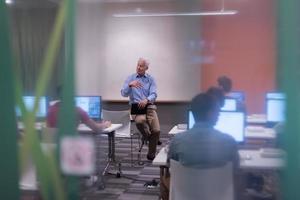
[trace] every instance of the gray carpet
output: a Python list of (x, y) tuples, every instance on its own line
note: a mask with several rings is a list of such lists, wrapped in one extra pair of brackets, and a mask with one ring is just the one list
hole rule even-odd
[[(110, 174), (106, 174), (103, 178), (105, 188), (100, 190), (91, 184), (89, 186), (87, 179), (82, 179), (81, 184), (82, 187), (81, 192), (81, 199), (88, 200), (97, 200), (101, 199), (108, 200), (159, 200), (159, 185), (155, 187), (146, 187), (144, 183), (150, 182), (154, 179), (159, 183), (159, 167), (153, 166), (151, 162), (146, 159), (146, 156), (148, 148), (146, 144), (141, 151), (141, 161), (145, 163), (142, 165), (138, 165), (138, 157), (139, 141), (137, 137), (132, 139), (133, 147), (133, 152), (131, 157), (131, 138), (116, 138), (115, 144), (116, 150), (116, 159), (121, 162), (121, 172), (122, 170), (121, 178), (115, 177), (116, 170), (115, 166), (111, 166), (109, 170)], [(98, 170), (102, 170), (105, 166), (108, 147), (107, 138), (97, 137), (96, 142), (98, 149), (96, 151), (101, 152), (98, 156), (97, 164)], [(167, 133), (173, 126), (162, 126), (160, 140), (164, 143), (158, 147), (157, 151), (166, 144), (169, 139)]]

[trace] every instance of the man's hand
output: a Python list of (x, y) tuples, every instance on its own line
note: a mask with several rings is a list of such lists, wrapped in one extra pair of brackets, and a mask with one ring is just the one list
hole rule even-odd
[(131, 81), (129, 84), (129, 87), (142, 88), (142, 84), (137, 80), (133, 80), (135, 81)]
[(146, 104), (147, 106), (148, 100), (149, 99), (145, 99), (141, 101), (138, 103), (138, 108), (141, 109), (145, 108)]
[(111, 126), (111, 122), (109, 121), (102, 121), (102, 122), (97, 124), (99, 129), (101, 129), (102, 130)]

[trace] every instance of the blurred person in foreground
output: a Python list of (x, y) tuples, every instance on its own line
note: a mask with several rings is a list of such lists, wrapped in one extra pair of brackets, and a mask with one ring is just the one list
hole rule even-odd
[[(81, 122), (82, 123), (89, 127), (93, 132), (97, 133), (101, 133), (103, 129), (104, 129), (110, 126), (112, 122), (108, 121), (104, 121), (99, 123), (96, 122), (88, 116), (87, 112), (86, 112), (81, 108), (77, 106), (75, 107), (76, 111), (76, 123), (78, 126)], [(58, 100), (52, 101), (50, 106), (48, 109), (47, 115), (46, 119), (47, 127), (52, 128), (57, 128), (58, 124), (58, 119), (59, 109), (61, 105), (61, 101), (59, 100), (61, 96), (61, 87), (58, 87), (56, 93), (57, 91)]]

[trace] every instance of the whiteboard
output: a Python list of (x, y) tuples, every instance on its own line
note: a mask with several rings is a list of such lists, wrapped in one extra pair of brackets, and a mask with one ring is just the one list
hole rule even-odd
[(136, 64), (139, 57), (144, 57), (150, 61), (148, 73), (152, 75), (156, 81), (158, 88), (158, 101), (188, 101), (200, 91), (200, 78), (201, 74), (200, 65), (200, 50), (195, 48), (195, 44), (200, 40), (200, 32), (199, 27), (194, 24), (199, 22), (190, 18), (180, 19), (175, 17), (133, 18), (114, 18), (113, 14), (122, 11), (122, 7), (111, 5), (104, 6), (100, 4), (85, 4), (81, 3), (78, 7), (76, 49), (77, 93), (81, 95), (100, 95), (107, 100), (127, 100), (119, 94), (124, 81), (130, 74), (135, 73)]

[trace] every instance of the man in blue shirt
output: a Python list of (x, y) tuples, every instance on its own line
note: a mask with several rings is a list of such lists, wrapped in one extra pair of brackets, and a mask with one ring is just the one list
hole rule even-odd
[(136, 72), (128, 77), (125, 82), (121, 90), (121, 95), (125, 97), (129, 97), (129, 103), (132, 109), (131, 110), (132, 114), (136, 114), (135, 121), (137, 127), (140, 132), (143, 136), (143, 138), (149, 141), (149, 145), (147, 157), (148, 160), (153, 160), (155, 156), (157, 143), (159, 142), (160, 126), (154, 103), (157, 97), (157, 87), (154, 78), (148, 74), (146, 72), (149, 66), (149, 62), (144, 59), (145, 58), (140, 58), (137, 63)]

